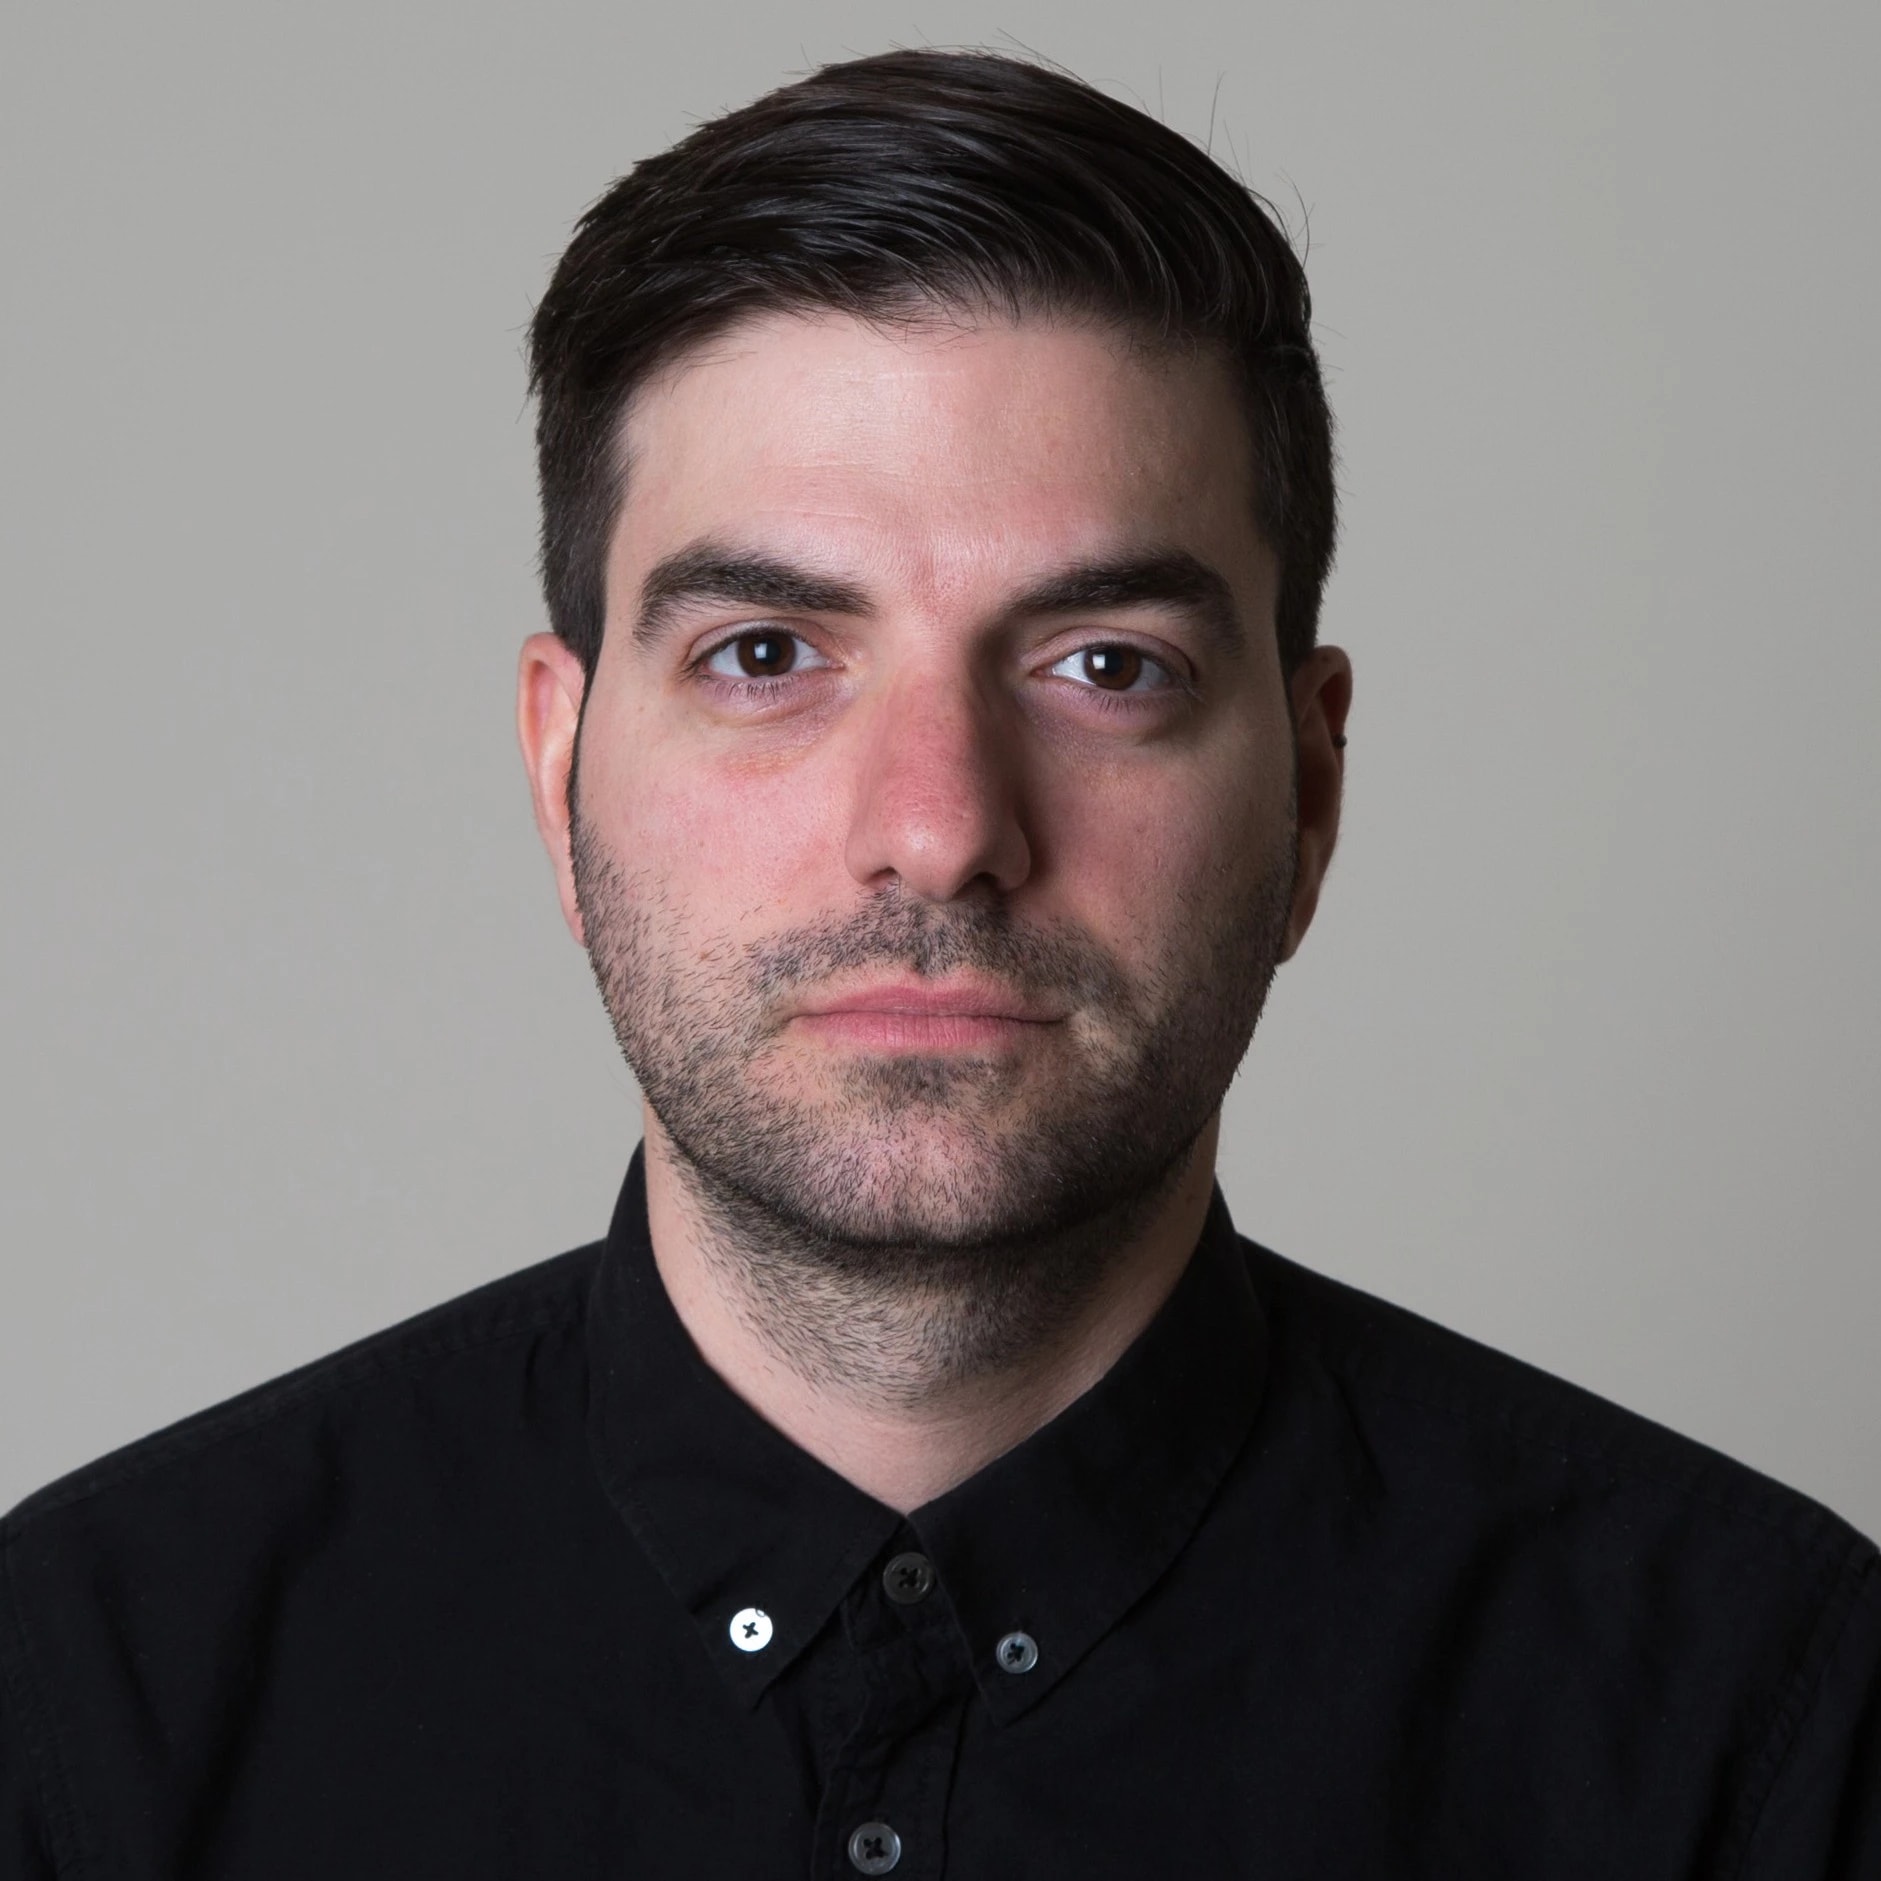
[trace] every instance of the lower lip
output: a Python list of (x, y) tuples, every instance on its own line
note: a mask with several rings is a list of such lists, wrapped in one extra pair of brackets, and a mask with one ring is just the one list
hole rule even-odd
[(929, 1053), (995, 1049), (1015, 1045), (1043, 1032), (1050, 1022), (1017, 1019), (992, 1015), (922, 1013), (910, 1011), (851, 1011), (800, 1014), (794, 1023), (828, 1043), (880, 1051)]

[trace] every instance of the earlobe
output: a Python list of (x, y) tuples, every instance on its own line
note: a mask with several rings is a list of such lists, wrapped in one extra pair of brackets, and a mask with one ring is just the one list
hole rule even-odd
[(571, 775), (587, 675), (577, 655), (554, 633), (539, 633), (526, 639), (519, 658), (517, 694), (517, 731), (531, 790), (537, 828), (556, 874), (565, 921), (576, 941), (586, 944), (573, 880), (569, 809)]

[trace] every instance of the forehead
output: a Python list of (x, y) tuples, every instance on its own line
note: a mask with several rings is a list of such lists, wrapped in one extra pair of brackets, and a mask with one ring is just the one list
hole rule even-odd
[(610, 574), (630, 581), (682, 541), (709, 534), (834, 557), (882, 576), (942, 591), (1012, 573), (1014, 564), (1066, 560), (1146, 543), (1179, 543), (1221, 564), (1258, 559), (1250, 439), (1228, 368), (1215, 353), (1152, 353), (1090, 322), (984, 320), (884, 328), (841, 314), (770, 314), (743, 322), (683, 356), (637, 391), (623, 419), (624, 496)]

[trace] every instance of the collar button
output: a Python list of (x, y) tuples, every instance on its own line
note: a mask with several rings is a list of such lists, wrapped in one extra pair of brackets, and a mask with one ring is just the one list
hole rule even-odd
[(995, 1660), (1003, 1671), (1015, 1675), (1027, 1673), (1036, 1667), (1039, 1659), (1039, 1649), (1033, 1637), (1024, 1631), (1015, 1630), (1004, 1636), (995, 1647)]
[(769, 1645), (773, 1634), (773, 1623), (765, 1610), (748, 1606), (735, 1614), (729, 1625), (728, 1632), (732, 1644), (744, 1653), (757, 1653)]

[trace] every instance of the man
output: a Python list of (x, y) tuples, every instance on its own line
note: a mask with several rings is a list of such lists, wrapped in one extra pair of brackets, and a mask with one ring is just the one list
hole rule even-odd
[(1881, 1869), (1881, 1563), (1829, 1512), (1703, 1448), (1237, 1238), (1212, 1180), (1219, 1107), (1275, 973), (1309, 928), (1338, 830), (1351, 667), (1314, 632), (1334, 535), (1330, 432), (1299, 265), (1255, 198), (1160, 125), (1051, 71), (988, 56), (902, 53), (824, 69), (644, 162), (585, 216), (532, 328), (550, 622), (520, 662), (520, 739), (562, 902), (646, 1099), (645, 1128), (607, 1235), (176, 1427), (43, 1492), (8, 1520), (0, 1640), (0, 1872), (7, 1876), (1147, 1876), (1875, 1877)]

